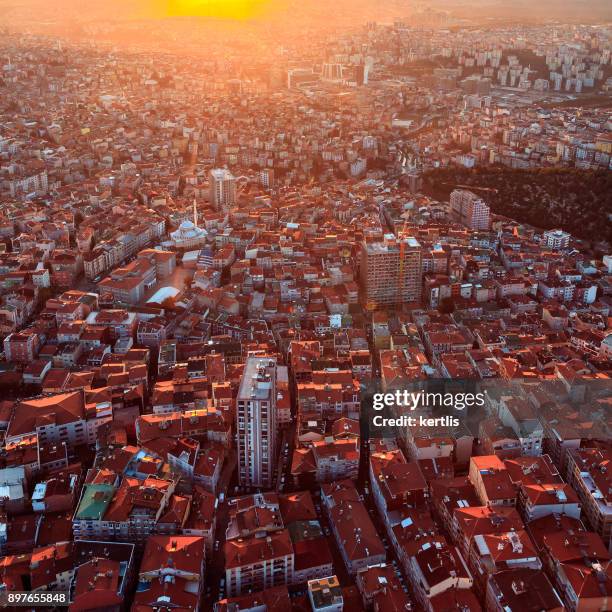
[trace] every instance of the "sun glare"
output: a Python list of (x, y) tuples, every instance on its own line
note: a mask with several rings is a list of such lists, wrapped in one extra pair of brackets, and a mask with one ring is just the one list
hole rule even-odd
[(167, 5), (167, 16), (174, 17), (209, 17), (227, 19), (234, 19), (241, 20), (253, 18), (261, 14), (270, 4), (269, 0), (168, 0)]

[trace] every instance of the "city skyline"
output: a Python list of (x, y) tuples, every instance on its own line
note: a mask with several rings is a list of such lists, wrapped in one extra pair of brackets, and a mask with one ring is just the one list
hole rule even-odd
[(0, 0), (0, 606), (108, 612), (608, 612), (612, 598), (612, 4), (602, 1), (386, 0), (133, 0), (101, 2)]

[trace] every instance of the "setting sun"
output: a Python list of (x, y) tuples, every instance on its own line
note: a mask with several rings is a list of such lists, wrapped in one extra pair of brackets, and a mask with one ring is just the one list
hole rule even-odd
[(207, 17), (244, 20), (252, 18), (261, 14), (270, 4), (269, 0), (167, 0), (166, 5), (165, 15), (173, 17)]

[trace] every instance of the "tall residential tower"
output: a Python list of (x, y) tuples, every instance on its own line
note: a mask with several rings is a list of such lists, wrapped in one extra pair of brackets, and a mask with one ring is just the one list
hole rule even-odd
[(473, 230), (488, 230), (490, 226), (490, 209), (486, 202), (472, 192), (467, 190), (454, 190), (450, 196), (450, 204), (451, 210), (456, 219), (469, 228)]
[(414, 237), (403, 237), (387, 236), (383, 242), (365, 242), (361, 244), (360, 277), (366, 305), (372, 309), (389, 306), (397, 306), (407, 303), (414, 303), (419, 301), (421, 297), (422, 256), (420, 243)]
[(211, 203), (215, 209), (228, 211), (230, 207), (234, 205), (236, 201), (236, 179), (229, 170), (221, 168), (217, 169), (211, 169), (209, 173), (209, 179), (210, 191), (209, 198)]
[(277, 429), (276, 409), (277, 390), (276, 392), (277, 366), (276, 359), (272, 357), (251, 356), (247, 358), (239, 389), (237, 400), (237, 423), (239, 470), (239, 481), (242, 486), (267, 488), (273, 486), (273, 476), (276, 457)]

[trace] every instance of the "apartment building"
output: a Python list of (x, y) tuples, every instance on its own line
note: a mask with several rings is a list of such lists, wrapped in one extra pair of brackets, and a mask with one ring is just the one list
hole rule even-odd
[(484, 201), (471, 191), (463, 190), (454, 190), (450, 196), (450, 201), (451, 211), (457, 220), (472, 230), (485, 230), (489, 229), (490, 223), (490, 208)]
[(276, 404), (277, 400), (276, 382), (277, 376), (277, 366), (276, 359), (271, 357), (248, 357), (241, 380), (237, 398), (237, 418), (239, 477), (241, 485), (251, 487), (270, 487), (273, 483), (273, 475), (276, 458), (277, 432)]
[(419, 301), (421, 297), (422, 257), (420, 243), (413, 237), (397, 238), (391, 235), (382, 242), (363, 242), (361, 246), (360, 269), (360, 280), (364, 295), (365, 305), (371, 308), (399, 305), (405, 303), (414, 303)]
[(260, 538), (236, 539), (225, 542), (225, 573), (227, 592), (230, 597), (249, 591), (253, 592), (281, 585), (289, 584), (293, 581), (294, 563), (294, 554), (289, 533), (285, 528)]
[(209, 182), (210, 188), (209, 199), (215, 209), (229, 210), (230, 207), (236, 203), (236, 179), (228, 169), (219, 168), (210, 170), (209, 175)]
[(594, 530), (601, 536), (607, 546), (612, 545), (612, 476), (609, 468), (612, 457), (612, 452), (607, 449), (589, 448), (571, 449), (567, 454), (567, 481), (574, 487), (582, 504), (583, 516)]

